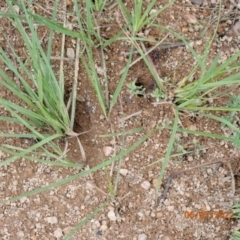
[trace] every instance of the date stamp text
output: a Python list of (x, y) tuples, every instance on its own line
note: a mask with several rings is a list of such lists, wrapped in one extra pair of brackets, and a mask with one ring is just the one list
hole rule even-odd
[(233, 217), (233, 212), (231, 211), (213, 210), (215, 211), (195, 211), (197, 212), (190, 211), (186, 211), (184, 212), (184, 216), (185, 218), (194, 219), (232, 219)]

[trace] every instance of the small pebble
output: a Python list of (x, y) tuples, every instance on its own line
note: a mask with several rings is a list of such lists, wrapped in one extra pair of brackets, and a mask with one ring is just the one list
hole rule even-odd
[(149, 181), (144, 181), (143, 183), (142, 181), (141, 187), (146, 190), (149, 190), (151, 185)]
[(76, 57), (75, 56), (75, 53), (73, 48), (67, 48), (67, 52), (66, 53), (67, 57), (72, 58)]
[(196, 24), (198, 21), (195, 15), (191, 14), (185, 14), (185, 16), (184, 16), (186, 20), (189, 24)]
[(203, 40), (198, 40), (197, 42), (196, 40), (196, 45), (200, 46), (200, 44), (201, 46), (203, 42), (201, 41)]
[(23, 231), (19, 231), (18, 230), (17, 235), (19, 238), (23, 238), (24, 236), (24, 232)]
[(154, 37), (150, 35), (147, 37), (149, 45), (153, 46), (156, 45), (157, 41), (156, 41), (155, 37)]
[(73, 24), (69, 23), (68, 22), (65, 26), (67, 29), (72, 30), (73, 30)]
[(95, 221), (94, 223), (97, 228), (101, 227), (100, 226), (100, 222), (99, 221)]
[(120, 169), (120, 174), (124, 176), (126, 176), (128, 172), (128, 169)]
[[(155, 189), (157, 188), (158, 178), (154, 178), (152, 181), (152, 184)], [(161, 187), (161, 183), (160, 181), (160, 185)]]
[(151, 15), (157, 12), (157, 10), (155, 9), (151, 9), (149, 13), (149, 15)]
[(13, 8), (16, 13), (19, 14), (20, 10), (19, 6), (15, 5), (14, 4)]
[(116, 217), (115, 212), (111, 210), (111, 211), (108, 212), (108, 218), (112, 221), (116, 221), (117, 218)]
[(56, 237), (58, 239), (62, 237), (63, 236), (62, 229), (61, 228), (57, 228), (54, 232), (54, 237)]
[(238, 34), (240, 33), (240, 20), (239, 22), (238, 20), (232, 28), (235, 33)]
[(161, 212), (157, 212), (157, 218), (162, 218), (163, 217), (163, 213)]
[(167, 207), (168, 211), (172, 212), (173, 210), (174, 212), (174, 206), (169, 206)]
[(48, 217), (47, 216), (46, 221), (51, 224), (55, 224), (59, 222), (58, 221), (56, 217)]
[(104, 75), (104, 69), (101, 67), (100, 67), (95, 64), (95, 66), (96, 70), (99, 75)]
[(138, 239), (139, 240), (147, 240), (147, 235), (145, 234), (139, 234)]
[(105, 146), (104, 148), (103, 146), (103, 151), (105, 156), (107, 157), (110, 156), (111, 152), (112, 154), (113, 148), (110, 146)]
[(69, 232), (70, 234), (70, 231), (74, 228), (70, 226), (68, 226), (63, 229), (63, 232), (66, 236)]
[(155, 218), (156, 216), (155, 212), (152, 211), (150, 215), (152, 218)]
[(191, 0), (191, 3), (194, 5), (201, 6), (203, 1), (204, 0)]
[(105, 231), (109, 228), (108, 227), (107, 225), (101, 225), (100, 230)]
[(196, 125), (192, 124), (188, 126), (188, 129), (192, 131), (196, 131), (197, 129)]
[(210, 175), (212, 174), (212, 169), (210, 168), (207, 169), (207, 174)]
[(166, 236), (163, 236), (162, 240), (172, 240), (172, 238), (168, 235), (164, 235)]

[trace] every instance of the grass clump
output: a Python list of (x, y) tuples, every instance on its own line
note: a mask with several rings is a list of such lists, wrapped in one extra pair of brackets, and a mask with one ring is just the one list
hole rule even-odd
[[(1, 15), (9, 18), (20, 33), (29, 54), (27, 61), (23, 62), (10, 44), (10, 48), (13, 55), (17, 60), (18, 68), (13, 64), (11, 59), (1, 47), (0, 50), (0, 58), (19, 80), (19, 83), (14, 82), (4, 71), (0, 69), (0, 83), (17, 97), (21, 102), (23, 106), (18, 105), (1, 97), (0, 102), (10, 114), (10, 117), (0, 117), (0, 120), (20, 124), (29, 129), (30, 133), (26, 134), (15, 133), (15, 134), (2, 133), (2, 137), (24, 137), (36, 139), (38, 142), (26, 150), (11, 146), (4, 146), (3, 150), (14, 157), (0, 163), (1, 167), (20, 157), (31, 160), (28, 154), (40, 148), (42, 152), (39, 151), (39, 158), (33, 159), (42, 163), (53, 164), (60, 166), (67, 166), (80, 167), (80, 164), (74, 165), (67, 160), (64, 154), (54, 140), (70, 136), (79, 135), (72, 130), (75, 116), (76, 92), (77, 81), (74, 81), (70, 115), (64, 101), (64, 77), (57, 78), (54, 73), (50, 64), (51, 46), (54, 30), (64, 35), (77, 38), (77, 42), (82, 42), (83, 52), (77, 47), (77, 53), (81, 63), (84, 67), (98, 99), (99, 104), (105, 117), (110, 120), (110, 115), (118, 99), (127, 77), (132, 61), (132, 52), (135, 46), (157, 83), (158, 88), (150, 95), (159, 103), (167, 94), (165, 82), (160, 79), (152, 61), (150, 61), (143, 44), (144, 39), (136, 37), (137, 33), (147, 26), (159, 26), (152, 23), (159, 13), (175, 2), (174, 0), (156, 11), (152, 11), (157, 1), (153, 0), (149, 2), (147, 8), (143, 10), (144, 1), (135, 0), (132, 13), (121, 0), (117, 1), (127, 24), (119, 32), (124, 33), (125, 37), (117, 35), (111, 39), (105, 40), (101, 37), (100, 29), (94, 16), (95, 11), (101, 12), (106, 5), (106, 1), (86, 1), (84, 14), (80, 14), (78, 1), (74, 0), (74, 6), (79, 29), (74, 31), (65, 28), (55, 21), (58, 2), (56, 0), (52, 20), (32, 13), (26, 8), (22, 1), (18, 5), (23, 13), (23, 17), (18, 16), (15, 12), (12, 3), (17, 4), (16, 1), (7, 1), (10, 13)], [(196, 61), (196, 65), (189, 74), (175, 86), (171, 86), (174, 90), (174, 98), (172, 102), (167, 102), (172, 106), (175, 116), (173, 126), (156, 126), (157, 130), (165, 128), (171, 130), (171, 134), (165, 157), (162, 162), (162, 167), (159, 173), (157, 188), (159, 189), (174, 148), (177, 132), (181, 132), (196, 135), (226, 140), (240, 143), (239, 139), (203, 132), (193, 131), (179, 127), (181, 111), (191, 111), (200, 112), (204, 116), (222, 123), (231, 128), (236, 129), (229, 119), (202, 113), (204, 111), (219, 110), (232, 112), (231, 117), (235, 117), (234, 113), (239, 109), (239, 104), (216, 107), (208, 106), (210, 100), (218, 98), (224, 94), (219, 93), (219, 89), (224, 89), (225, 95), (234, 87), (239, 85), (240, 74), (238, 73), (239, 67), (236, 62), (239, 57), (240, 53), (235, 54), (223, 64), (219, 64), (219, 57), (216, 57), (208, 66), (208, 53), (212, 40), (201, 57), (191, 46), (187, 40), (175, 33), (170, 28), (166, 30), (186, 43)], [(121, 39), (128, 39), (132, 44), (129, 58), (112, 94), (108, 93), (108, 71), (105, 60), (104, 49), (113, 42)], [(150, 137), (153, 131), (150, 131), (137, 142), (127, 149), (122, 149), (120, 153), (96, 166), (60, 181), (4, 201), (4, 203), (17, 200), (24, 196), (30, 196), (70, 182), (99, 170), (104, 169), (119, 160), (119, 170), (121, 166), (121, 159), (134, 150)], [(119, 173), (115, 182), (114, 191), (110, 175), (108, 180), (109, 184), (109, 199), (80, 223), (76, 227), (65, 239), (69, 239), (82, 225), (104, 207), (116, 195)], [(35, 23), (48, 27), (50, 31), (50, 36), (46, 54), (42, 47), (35, 28)], [(141, 95), (146, 97), (145, 88), (137, 86), (135, 81), (127, 85), (131, 96)], [(101, 65), (102, 73), (99, 74), (95, 59), (94, 52), (98, 48), (101, 58)], [(139, 133), (144, 129), (142, 128), (116, 134), (112, 133), (106, 136), (124, 136), (130, 133)], [(58, 161), (58, 163), (40, 160), (43, 154)], [(197, 73), (200, 69), (200, 76), (193, 82), (188, 81)], [(28, 30), (22, 25), (22, 20), (26, 21)], [(131, 34), (127, 33), (126, 29), (130, 29)], [(158, 200), (159, 196), (157, 189), (156, 197)], [(47, 148), (43, 147), (48, 144)]]
[[(15, 76), (17, 80), (15, 81), (2, 69), (0, 69), (0, 84), (10, 91), (18, 100), (21, 104), (21, 106), (9, 100), (0, 98), (0, 103), (9, 113), (10, 117), (0, 117), (0, 121), (6, 121), (25, 126), (31, 132), (28, 134), (16, 133), (12, 134), (8, 133), (1, 133), (1, 137), (8, 137), (29, 138), (34, 139), (39, 142), (29, 149), (25, 150), (21, 149), (21, 153), (15, 154), (22, 157), (35, 149), (42, 148), (48, 157), (58, 159), (66, 164), (67, 162), (71, 166), (64, 154), (58, 146), (52, 140), (74, 135), (67, 109), (64, 100), (64, 90), (61, 86), (63, 85), (57, 78), (54, 73), (50, 62), (52, 38), (53, 38), (53, 32), (50, 32), (47, 54), (43, 49), (39, 40), (38, 35), (31, 16), (23, 3), (22, 10), (24, 14), (25, 22), (24, 27), (22, 22), (11, 2), (7, 1), (10, 14), (0, 14), (8, 17), (14, 27), (18, 30), (26, 48), (27, 54), (26, 62), (22, 60), (21, 56), (18, 55), (13, 46), (9, 43), (11, 54), (16, 60), (17, 67), (7, 53), (0, 47), (0, 59), (5, 65)], [(10, 147), (5, 145), (1, 149), (5, 151)], [(56, 13), (55, 11), (52, 16), (55, 17)], [(15, 148), (15, 149), (19, 153), (19, 149)], [(45, 148), (46, 144), (49, 146)]]
[[(231, 210), (233, 214), (233, 218), (238, 219), (240, 218), (240, 201), (239, 201), (231, 207)], [(238, 230), (239, 231), (234, 231), (231, 236), (231, 240), (240, 240), (240, 231)]]

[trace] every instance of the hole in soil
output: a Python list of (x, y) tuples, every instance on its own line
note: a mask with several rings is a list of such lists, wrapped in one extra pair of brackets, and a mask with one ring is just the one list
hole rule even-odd
[[(84, 101), (76, 101), (75, 121), (74, 124), (73, 131), (77, 133), (88, 131), (91, 129), (91, 124), (90, 109), (86, 102)], [(65, 94), (65, 103), (66, 105), (69, 99), (70, 93), (66, 93), (68, 94)], [(71, 108), (70, 106), (69, 113), (69, 117), (71, 113)]]
[(76, 106), (75, 120), (74, 125), (74, 129), (73, 127), (74, 132), (79, 133), (83, 132), (88, 131), (91, 129), (91, 119), (89, 111), (89, 107), (87, 106), (86, 102), (83, 102), (77, 101)]
[[(141, 91), (145, 89), (146, 89), (146, 88), (143, 83), (139, 80), (137, 80), (135, 84), (138, 88), (139, 86), (139, 90)], [(144, 97), (144, 94), (137, 94), (138, 97)]]

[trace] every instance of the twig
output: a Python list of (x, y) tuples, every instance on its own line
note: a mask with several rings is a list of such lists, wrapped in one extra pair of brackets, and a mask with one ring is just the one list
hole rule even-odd
[(133, 113), (127, 116), (120, 119), (120, 123), (121, 122), (125, 121), (132, 117), (137, 116), (142, 114), (142, 110), (139, 111), (134, 113)]
[[(130, 68), (135, 64), (142, 59), (145, 54), (145, 56), (147, 55), (152, 51), (158, 47), (170, 34), (169, 32), (164, 38), (153, 47), (148, 51), (134, 61), (130, 64), (129, 68)], [(124, 68), (120, 71), (119, 75), (121, 75), (125, 70), (125, 68)], [(130, 40), (131, 42), (131, 37), (126, 33), (125, 33)], [(138, 46), (138, 47), (140, 50), (142, 49)], [(134, 45), (134, 42), (133, 43)]]
[[(160, 49), (158, 50), (167, 49), (176, 48), (178, 47), (185, 46), (185, 43), (179, 42), (180, 43), (170, 44), (161, 45), (159, 46), (145, 49), (147, 50), (147, 53), (149, 53), (155, 49)], [(124, 52), (122, 53), (125, 57), (130, 55), (131, 53), (131, 52)], [(140, 54), (138, 50), (135, 50), (134, 52), (133, 50), (132, 54)]]
[(232, 197), (234, 197), (235, 193), (235, 181), (234, 176), (231, 165), (230, 163), (227, 163), (229, 169), (231, 174), (232, 184)]
[(211, 161), (200, 165), (198, 165), (194, 167), (180, 171), (172, 173), (166, 180), (165, 188), (163, 192), (161, 197), (160, 198), (158, 202), (157, 200), (157, 206), (160, 201), (163, 202), (166, 198), (168, 192), (172, 179), (173, 179), (179, 175), (185, 172), (193, 170), (201, 167), (206, 166), (213, 164), (220, 163), (229, 163), (229, 161), (231, 161), (237, 158), (238, 157), (231, 157), (226, 159), (224, 158), (215, 161)]

